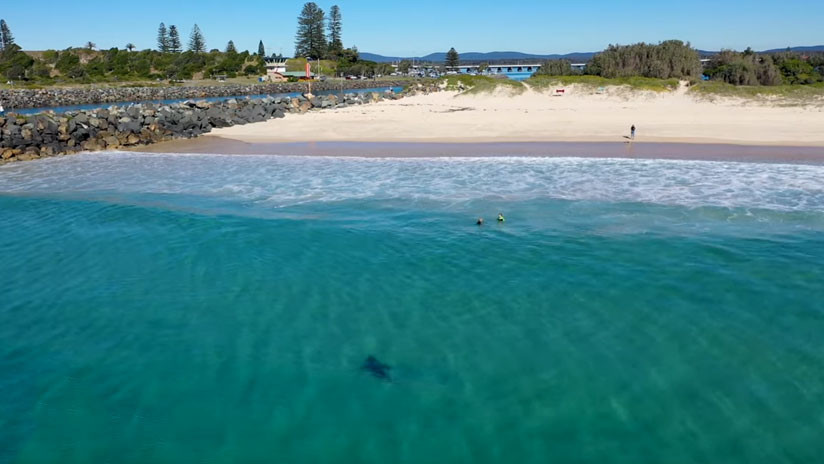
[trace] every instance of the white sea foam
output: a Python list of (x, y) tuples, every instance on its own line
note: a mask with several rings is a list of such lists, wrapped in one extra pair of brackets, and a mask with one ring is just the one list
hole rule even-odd
[(0, 192), (37, 194), (68, 193), (178, 194), (200, 196), (277, 208), (315, 202), (330, 202), (350, 200), (397, 200), (451, 203), (477, 200), (514, 201), (549, 199), (608, 202), (632, 202), (693, 207), (709, 206), (794, 211), (824, 212), (824, 166), (817, 165), (579, 158), (353, 158), (244, 155), (189, 155), (121, 153), (101, 153), (55, 158), (0, 167)]

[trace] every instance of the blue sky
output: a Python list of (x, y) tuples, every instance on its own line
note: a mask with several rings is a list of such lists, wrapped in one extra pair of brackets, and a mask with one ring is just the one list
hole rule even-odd
[[(455, 47), (459, 52), (518, 51), (530, 53), (562, 53), (600, 50), (610, 43), (656, 42), (671, 38), (689, 41), (697, 48), (713, 50), (723, 48), (743, 49), (750, 45), (757, 50), (790, 46), (824, 44), (824, 1), (800, 0), (769, 1), (750, 0), (674, 2), (637, 0), (631, 2), (600, 0), (555, 2), (551, 1), (523, 0), (519, 2), (446, 0), (416, 0), (412, 2), (361, 0), (342, 0), (335, 2), (317, 2), (325, 11), (336, 2), (341, 8), (344, 21), (344, 43), (348, 46), (356, 45), (362, 51), (397, 56), (418, 56)], [(293, 53), (296, 20), (304, 1), (276, 0), (219, 1), (159, 0), (120, 1), (87, 0), (73, 4), (62, 1), (15, 2), (3, 0), (0, 16), (8, 22), (19, 44), (30, 50), (80, 46), (91, 40), (101, 48), (120, 47), (131, 41), (141, 49), (154, 47), (157, 27), (161, 21), (178, 26), (185, 41), (195, 22), (203, 29), (209, 48), (223, 48), (231, 38), (239, 49), (257, 50), (258, 40), (263, 40), (269, 52)]]

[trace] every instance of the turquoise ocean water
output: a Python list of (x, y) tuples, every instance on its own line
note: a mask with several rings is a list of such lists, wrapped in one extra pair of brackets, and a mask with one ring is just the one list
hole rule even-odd
[[(0, 166), (0, 463), (494, 463), (813, 463), (824, 458), (824, 166), (683, 161), (540, 158), (379, 159), (107, 153)], [(392, 366), (390, 383), (358, 369), (369, 354)], [(493, 223), (498, 211), (507, 216), (505, 225)], [(473, 225), (479, 215), (488, 219), (484, 228)]]

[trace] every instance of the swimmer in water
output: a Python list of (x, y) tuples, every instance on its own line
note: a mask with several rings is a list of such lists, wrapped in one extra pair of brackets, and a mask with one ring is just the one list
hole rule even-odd
[(499, 213), (498, 218), (498, 222), (501, 223), (505, 222), (505, 219), (502, 213)]
[(476, 225), (481, 226), (485, 225), (484, 224), (484, 219), (481, 217), (482, 218), (478, 218)]

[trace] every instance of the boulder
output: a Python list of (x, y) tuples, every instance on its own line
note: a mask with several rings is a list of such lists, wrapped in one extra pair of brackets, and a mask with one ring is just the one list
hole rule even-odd
[(108, 148), (114, 148), (119, 147), (120, 143), (117, 137), (113, 136), (108, 136), (103, 139), (103, 140)]

